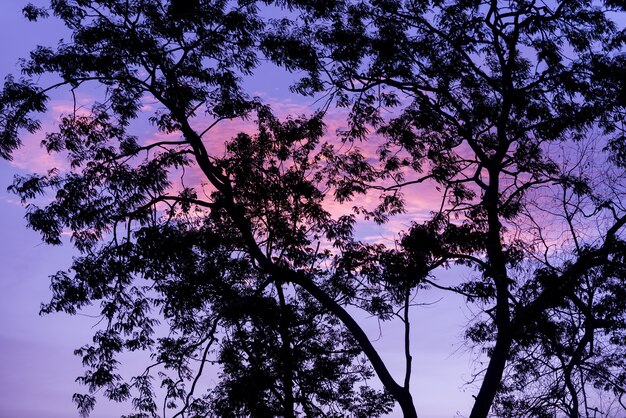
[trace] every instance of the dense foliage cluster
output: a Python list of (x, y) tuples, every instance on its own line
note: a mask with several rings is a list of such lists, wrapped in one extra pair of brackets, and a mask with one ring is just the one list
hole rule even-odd
[[(64, 157), (68, 164), (16, 179), (10, 188), (27, 204), (27, 222), (49, 244), (60, 244), (66, 231), (80, 254), (69, 269), (52, 276), (53, 298), (41, 311), (74, 313), (96, 307), (103, 323), (91, 343), (77, 350), (87, 370), (80, 380), (91, 393), (74, 395), (83, 416), (93, 410), (96, 391), (115, 401), (132, 400), (133, 417), (259, 416), (383, 416), (396, 404), (405, 417), (417, 417), (411, 394), (411, 316), (421, 313), (412, 306), (417, 291), (456, 292), (481, 313), (465, 332), (468, 341), (485, 351), (489, 365), (475, 376), (480, 385), (470, 417), (587, 417), (602, 407), (607, 417), (626, 413), (626, 194), (624, 47), (626, 32), (619, 25), (621, 2), (497, 0), (402, 1), (398, 0), (281, 1), (171, 0), (52, 0), (46, 9), (28, 5), (23, 12), (31, 21), (52, 16), (63, 21), (72, 35), (55, 48), (37, 47), (22, 64), (22, 78), (8, 76), (0, 93), (0, 156), (10, 159), (25, 134), (42, 128), (35, 115), (46, 111), (51, 95), (103, 87), (91, 107), (64, 114), (41, 141), (47, 152)], [(280, 120), (267, 102), (244, 91), (245, 79), (257, 76), (262, 61), (293, 73), (292, 94), (314, 97), (321, 108)], [(407, 211), (416, 186), (437, 196), (428, 219), (415, 219), (391, 246), (365, 240), (355, 232), (362, 221), (386, 222)], [(402, 325), (405, 368), (402, 382), (395, 379), (358, 321), (362, 313)], [(149, 352), (150, 360), (142, 374), (126, 378), (119, 361), (128, 352)], [(469, 266), (474, 274), (447, 287), (437, 281), (437, 269), (456, 264)], [(337, 108), (347, 115), (345, 130), (327, 132), (323, 121)], [(240, 119), (254, 120), (247, 131), (225, 138), (218, 127)], [(158, 135), (138, 138), (135, 127), (142, 122), (153, 125)]]

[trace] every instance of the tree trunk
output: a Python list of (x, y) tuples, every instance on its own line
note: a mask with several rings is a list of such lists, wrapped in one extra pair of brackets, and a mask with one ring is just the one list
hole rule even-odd
[(499, 198), (499, 169), (493, 166), (489, 171), (490, 179), (489, 186), (483, 199), (483, 203), (487, 212), (488, 221), (487, 242), (486, 248), (490, 270), (485, 273), (494, 281), (496, 293), (495, 321), (497, 329), (496, 343), (491, 356), (484, 379), (471, 412), (470, 418), (487, 418), (497, 392), (500, 387), (503, 374), (509, 355), (512, 342), (511, 321), (511, 315), (509, 303), (509, 280), (506, 267), (506, 261), (501, 238), (501, 227), (498, 210)]
[(280, 307), (279, 330), (281, 338), (282, 375), (284, 395), (283, 407), (285, 418), (295, 418), (294, 379), (294, 367), (291, 348), (291, 338), (287, 314), (287, 308), (281, 282), (277, 282), (276, 287), (279, 298)]

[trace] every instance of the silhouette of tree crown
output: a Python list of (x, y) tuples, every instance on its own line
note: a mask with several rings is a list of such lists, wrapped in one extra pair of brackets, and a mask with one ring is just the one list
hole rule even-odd
[[(396, 403), (406, 418), (418, 417), (411, 392), (412, 350), (411, 322), (419, 292), (460, 294), (478, 314), (465, 333), (468, 342), (482, 349), (488, 365), (473, 376), (479, 387), (470, 417), (589, 416), (608, 395), (616, 417), (626, 409), (626, 325), (624, 168), (624, 33), (614, 17), (623, 10), (620, 2), (554, 1), (377, 1), (55, 0), (46, 9), (28, 5), (23, 12), (30, 21), (52, 16), (64, 22), (72, 37), (55, 48), (37, 47), (22, 64), (22, 78), (7, 77), (0, 95), (0, 156), (9, 160), (29, 133), (39, 132), (43, 125), (32, 115), (47, 112), (51, 95), (99, 87), (100, 100), (62, 115), (41, 141), (46, 151), (68, 161), (43, 173), (16, 177), (10, 189), (27, 205), (27, 223), (48, 244), (61, 244), (66, 233), (79, 253), (69, 269), (51, 276), (52, 301), (42, 306), (42, 313), (96, 310), (101, 321), (92, 343), (76, 350), (87, 370), (79, 380), (90, 392), (73, 396), (82, 417), (91, 413), (98, 393), (113, 401), (131, 401), (134, 412), (127, 417), (270, 416), (376, 417), (390, 413)], [(312, 114), (279, 118), (263, 100), (244, 91), (244, 78), (260, 76), (259, 64), (267, 61), (294, 74), (293, 94), (322, 98)], [(359, 322), (364, 315), (402, 326), (403, 379), (398, 380)], [(386, 227), (398, 216), (409, 217), (410, 226), (390, 245), (365, 239), (357, 231), (370, 220)], [(148, 352), (151, 360), (141, 373), (126, 378), (119, 363), (127, 352)], [(473, 272), (448, 286), (437, 279), (438, 268), (465, 265)], [(346, 126), (334, 139), (325, 124), (336, 110), (347, 114)], [(413, 214), (411, 205), (423, 192), (433, 204), (427, 217)], [(219, 127), (248, 119), (248, 131), (226, 136)], [(142, 136), (135, 126), (149, 121), (159, 135)]]

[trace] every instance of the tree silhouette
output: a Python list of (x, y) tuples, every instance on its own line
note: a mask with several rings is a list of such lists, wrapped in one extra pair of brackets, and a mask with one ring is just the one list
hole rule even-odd
[[(609, 16), (621, 6), (607, 2), (604, 9), (588, 2), (560, 1), (555, 3), (478, 1), (426, 2), (381, 1), (377, 2), (339, 2), (324, 20), (317, 19), (313, 30), (294, 21), (278, 21), (270, 41), (283, 44), (273, 55), (280, 60), (283, 54), (292, 57), (292, 66), (310, 72), (295, 87), (305, 93), (330, 90), (340, 105), (351, 109), (351, 126), (344, 134), (348, 141), (365, 140), (373, 129), (384, 139), (378, 143), (378, 166), (353, 158), (344, 160), (346, 178), (339, 189), (344, 196), (382, 189), (382, 204), (370, 214), (380, 220), (403, 209), (403, 193), (415, 184), (432, 181), (443, 191), (440, 209), (429, 222), (414, 225), (401, 244), (412, 259), (426, 256), (428, 266), (460, 261), (475, 267), (481, 276), (450, 288), (484, 307), (484, 317), (466, 331), (468, 338), (484, 347), (490, 357), (471, 416), (485, 417), (496, 399), (498, 416), (550, 416), (555, 407), (570, 416), (587, 415), (585, 388), (589, 383), (615, 393), (621, 403), (624, 389), (623, 358), (624, 313), (614, 286), (622, 281), (623, 225), (626, 220), (621, 197), (622, 158), (623, 82), (616, 74), (623, 68), (623, 32)], [(602, 133), (594, 142), (606, 152), (592, 157), (581, 146), (582, 155), (562, 151), (594, 136), (594, 129)], [(554, 211), (533, 205), (533, 199), (558, 187), (556, 201), (562, 206)], [(601, 185), (588, 168), (601, 164), (616, 164), (609, 181)], [(573, 170), (567, 162), (588, 159), (587, 170)], [(583, 218), (595, 219), (594, 234), (579, 229), (590, 225)], [(316, 55), (298, 59), (306, 47)], [(562, 232), (550, 236), (555, 221)], [(533, 381), (539, 382), (535, 393), (527, 387)], [(384, 109), (396, 109), (392, 116), (385, 118)], [(517, 400), (514, 391), (531, 400)], [(538, 257), (540, 265), (525, 265)]]
[[(589, 416), (598, 406), (598, 393), (609, 394), (624, 410), (626, 323), (623, 228), (626, 220), (623, 198), (625, 159), (623, 131), (623, 33), (612, 18), (619, 5), (567, 0), (548, 5), (539, 2), (263, 1), (56, 0), (45, 10), (28, 5), (24, 15), (33, 20), (53, 14), (69, 27), (73, 38), (54, 49), (38, 47), (23, 64), (24, 79), (7, 78), (0, 96), (0, 153), (6, 159), (20, 146), (23, 131), (36, 132), (41, 126), (30, 114), (45, 111), (49, 92), (65, 88), (73, 94), (92, 85), (105, 87), (101, 100), (65, 115), (42, 142), (48, 152), (65, 156), (69, 166), (15, 179), (11, 188), (27, 204), (27, 222), (49, 244), (59, 244), (66, 230), (80, 254), (69, 269), (52, 276), (53, 298), (41, 311), (75, 313), (97, 303), (103, 323), (90, 344), (76, 350), (88, 370), (80, 380), (92, 393), (74, 395), (82, 415), (90, 413), (100, 388), (111, 401), (131, 400), (136, 413), (128, 416), (381, 416), (397, 402), (405, 417), (417, 417), (411, 394), (411, 308), (415, 294), (430, 288), (462, 294), (480, 312), (465, 334), (489, 356), (470, 417), (503, 416)], [(242, 91), (242, 77), (252, 76), (262, 57), (305, 75), (292, 86), (295, 94), (326, 94), (327, 100), (319, 113), (280, 121), (266, 104)], [(441, 193), (428, 220), (414, 222), (392, 248), (360, 240), (353, 230), (361, 217), (383, 223), (406, 210), (406, 196), (417, 183)], [(358, 321), (357, 310), (402, 324), (406, 373), (398, 384)], [(377, 158), (324, 141), (324, 118), (333, 105), (349, 109), (348, 129), (339, 132), (344, 143), (376, 144)], [(123, 378), (118, 366), (123, 352), (151, 352), (153, 361), (137, 377)], [(437, 282), (436, 268), (455, 264), (471, 266), (475, 274), (449, 287)], [(254, 117), (256, 131), (226, 138), (215, 133), (220, 123)], [(133, 136), (133, 123), (148, 119), (164, 136), (156, 141)], [(262, 8), (279, 7), (292, 19), (268, 19)], [(217, 365), (218, 385), (208, 389), (203, 377)], [(352, 204), (363, 194), (380, 199), (376, 207)], [(329, 211), (333, 199), (354, 212), (340, 215)], [(46, 88), (30, 80), (44, 75), (58, 78)], [(367, 385), (374, 373), (385, 388), (381, 393)], [(35, 199), (46, 192), (52, 199), (40, 208)]]

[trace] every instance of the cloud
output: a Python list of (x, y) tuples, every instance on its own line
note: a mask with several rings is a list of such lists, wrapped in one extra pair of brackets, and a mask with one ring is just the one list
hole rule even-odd
[(49, 123), (44, 123), (41, 130), (33, 134), (27, 133), (22, 138), (23, 145), (13, 153), (13, 159), (10, 163), (14, 167), (24, 171), (42, 173), (52, 168), (56, 168), (62, 170), (68, 170), (69, 164), (63, 155), (57, 153), (53, 154), (49, 154), (41, 144), (42, 141), (45, 137), (45, 132), (49, 132), (53, 129), (53, 125)]
[[(435, 187), (433, 182), (407, 186), (402, 189), (406, 203), (406, 213), (392, 217), (387, 223), (380, 225), (359, 218), (358, 235), (369, 241), (391, 242), (398, 237), (398, 231), (409, 229), (411, 222), (422, 222), (430, 217), (430, 213), (441, 205), (442, 194)], [(33, 172), (44, 172), (53, 167), (66, 171), (70, 168), (64, 154), (49, 154), (40, 145), (45, 133), (55, 130), (61, 115), (75, 112), (74, 101), (57, 100), (50, 105), (51, 112), (43, 117), (43, 126), (39, 133), (24, 135), (24, 146), (15, 155), (13, 167)], [(348, 111), (344, 109), (330, 108), (325, 115), (326, 134), (323, 140), (336, 145), (336, 150), (340, 153), (356, 148), (373, 164), (378, 161), (377, 151), (384, 139), (375, 133), (371, 133), (366, 141), (351, 144), (342, 142), (337, 133), (347, 128)], [(225, 156), (225, 144), (239, 133), (243, 132), (253, 135), (258, 131), (254, 115), (249, 117), (221, 121), (207, 131), (203, 137), (203, 141), (210, 155), (219, 158)], [(147, 97), (143, 115), (131, 124), (130, 133), (136, 135), (143, 146), (163, 141), (178, 141), (182, 139), (180, 132), (165, 133), (156, 129), (147, 119), (155, 108), (152, 102)], [(196, 190), (200, 198), (206, 198), (214, 190), (196, 165), (170, 173), (172, 184), (169, 194), (176, 195), (185, 187), (190, 187)], [(276, 115), (282, 120), (303, 115), (312, 115), (317, 104), (308, 98), (294, 97), (286, 98), (272, 97), (268, 95), (267, 99)], [(353, 213), (353, 207), (359, 205), (372, 211), (380, 202), (380, 191), (373, 190), (364, 195), (356, 196), (354, 201), (340, 203), (329, 197), (325, 202), (325, 208), (335, 217)], [(202, 132), (214, 122), (211, 118), (198, 116), (192, 120), (192, 127), (198, 132)], [(87, 116), (92, 98), (85, 96), (78, 101), (77, 113)], [(407, 180), (414, 179), (418, 174), (409, 170), (406, 174)], [(158, 209), (166, 209), (165, 204), (161, 204)], [(146, 155), (142, 155), (136, 161), (140, 162)]]
[(48, 106), (48, 112), (41, 116), (40, 120), (42, 125), (40, 130), (33, 134), (26, 132), (22, 135), (22, 146), (13, 153), (13, 159), (10, 164), (19, 169), (29, 172), (45, 172), (52, 168), (58, 169), (62, 171), (69, 171), (69, 164), (64, 153), (57, 153), (49, 154), (42, 145), (42, 141), (45, 139), (47, 134), (56, 131), (62, 117), (72, 114), (80, 116), (88, 116), (94, 101), (94, 97), (89, 93), (82, 93), (75, 92), (76, 96), (71, 100), (57, 98), (52, 100)]

